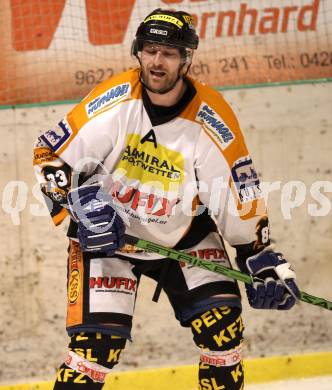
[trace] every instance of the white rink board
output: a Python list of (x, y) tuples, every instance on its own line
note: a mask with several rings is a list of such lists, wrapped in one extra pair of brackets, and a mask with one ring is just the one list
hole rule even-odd
[(261, 384), (249, 385), (245, 386), (245, 390), (305, 390), (332, 390), (332, 376), (327, 376), (325, 377), (317, 377), (305, 379), (300, 379), (285, 381), (280, 381), (268, 383)]

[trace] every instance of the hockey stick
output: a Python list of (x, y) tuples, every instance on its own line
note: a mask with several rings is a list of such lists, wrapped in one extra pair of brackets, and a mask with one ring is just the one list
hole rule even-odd
[[(147, 251), (156, 253), (170, 259), (178, 261), (182, 261), (186, 263), (215, 273), (220, 274), (239, 281), (249, 284), (251, 284), (256, 281), (261, 281), (261, 279), (253, 277), (247, 274), (234, 269), (229, 268), (220, 264), (212, 262), (195, 257), (183, 252), (177, 251), (173, 249), (164, 247), (158, 244), (145, 240), (134, 237), (129, 235), (125, 235), (125, 242)], [(301, 291), (301, 301), (321, 307), (328, 310), (332, 310), (332, 302), (319, 297), (314, 296), (303, 291)]]

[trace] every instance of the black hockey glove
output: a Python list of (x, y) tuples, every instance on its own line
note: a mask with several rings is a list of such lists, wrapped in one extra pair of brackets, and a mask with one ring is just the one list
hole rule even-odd
[(109, 256), (113, 255), (116, 250), (124, 245), (124, 238), (125, 226), (120, 216), (116, 213), (113, 201), (111, 196), (103, 192), (99, 185), (88, 185), (73, 189), (69, 192), (67, 197), (68, 201), (69, 211), (72, 217), (78, 224), (78, 237), (82, 251), (93, 252), (103, 252)]
[(249, 303), (253, 307), (259, 309), (268, 309), (287, 310), (293, 307), (296, 302), (300, 297), (300, 292), (295, 282), (296, 275), (290, 264), (286, 261), (281, 253), (276, 253), (271, 250), (265, 250), (246, 259), (246, 268), (253, 277), (261, 279), (261, 281), (256, 281), (251, 285), (245, 284)]

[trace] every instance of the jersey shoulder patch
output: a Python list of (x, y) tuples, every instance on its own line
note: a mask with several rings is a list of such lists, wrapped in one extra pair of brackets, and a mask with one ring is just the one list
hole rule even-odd
[(110, 108), (121, 101), (122, 101), (131, 97), (131, 86), (130, 82), (125, 82), (117, 85), (111, 86), (92, 100), (85, 103), (85, 108), (86, 114), (88, 118), (92, 118), (99, 113), (104, 111)]
[(218, 141), (219, 145), (223, 151), (225, 149), (235, 140), (235, 136), (231, 129), (225, 124), (225, 122), (216, 111), (209, 106), (206, 102), (202, 102), (197, 113), (196, 117), (196, 121), (201, 123), (205, 130), (214, 140)]
[(50, 147), (53, 152), (55, 152), (66, 143), (69, 139), (73, 132), (69, 124), (66, 120), (61, 120), (58, 124), (58, 125), (51, 129), (46, 131), (46, 132), (39, 137), (40, 141), (41, 141), (49, 147)]
[(122, 102), (132, 99), (137, 99), (141, 97), (141, 89), (139, 79), (139, 74), (137, 68), (120, 74), (102, 82), (97, 86), (77, 105), (70, 111), (67, 117), (69, 122), (75, 130), (76, 133), (84, 124), (98, 115), (112, 108)]
[[(237, 157), (237, 152), (242, 153), (242, 146), (241, 151), (237, 151), (240, 144), (243, 144), (243, 135), (237, 118), (231, 106), (224, 98), (220, 92), (211, 87), (197, 81), (193, 81), (194, 86), (196, 89), (197, 93), (194, 99), (196, 103), (195, 122), (200, 123), (204, 131), (222, 152), (227, 154), (227, 159), (232, 160)], [(232, 158), (231, 154), (235, 154)]]

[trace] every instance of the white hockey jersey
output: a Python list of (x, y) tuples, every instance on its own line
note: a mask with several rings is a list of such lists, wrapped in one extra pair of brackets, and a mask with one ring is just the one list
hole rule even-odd
[(196, 92), (188, 104), (175, 118), (163, 123), (152, 123), (144, 102), (138, 68), (121, 74), (103, 82), (69, 112), (67, 116), (54, 128), (41, 135), (35, 146), (34, 164), (37, 177), (43, 188), (54, 189), (45, 193), (53, 199), (52, 218), (57, 225), (67, 216), (67, 209), (55, 201), (64, 200), (66, 192), (72, 185), (71, 170), (84, 172), (85, 178), (97, 173), (104, 186), (128, 217), (128, 234), (155, 242), (168, 247), (174, 247), (190, 228), (194, 215), (202, 212), (207, 207), (213, 215), (222, 236), (231, 245), (246, 244), (263, 240), (257, 236), (257, 223), (267, 214), (258, 178), (236, 118), (231, 108), (217, 91), (188, 77)]

